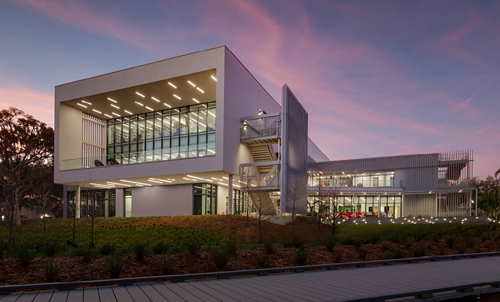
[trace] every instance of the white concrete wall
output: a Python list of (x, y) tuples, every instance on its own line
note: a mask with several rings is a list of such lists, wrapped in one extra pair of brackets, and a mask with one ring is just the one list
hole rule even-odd
[(404, 208), (403, 217), (414, 216), (433, 217), (437, 217), (437, 205), (436, 194), (421, 194), (417, 195), (405, 195), (404, 200)]
[(192, 215), (193, 207), (193, 184), (184, 184), (182, 185), (156, 186), (137, 188), (132, 188), (132, 216), (135, 217), (160, 216)]
[(115, 217), (124, 217), (124, 189), (116, 189), (115, 192), (116, 195), (114, 196), (116, 197), (115, 204), (116, 205), (115, 210)]
[(228, 187), (224, 186), (218, 185), (217, 200), (217, 214), (226, 214), (226, 197), (229, 197), (228, 192)]

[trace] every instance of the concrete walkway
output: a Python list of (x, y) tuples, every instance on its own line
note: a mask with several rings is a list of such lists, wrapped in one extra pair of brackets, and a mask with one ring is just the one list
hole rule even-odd
[[(280, 274), (254, 277), (238, 277), (227, 279), (183, 282), (177, 283), (146, 283), (124, 286), (89, 288), (66, 291), (34, 291), (0, 296), (0, 302), (16, 301), (20, 302), (31, 301), (37, 302), (48, 301), (115, 301), (119, 302), (130, 301), (346, 301), (392, 294), (405, 293), (485, 282), (500, 282), (500, 257), (486, 257), (473, 259), (452, 260), (362, 268)], [(424, 301), (444, 300), (446, 294), (448, 299), (461, 297), (465, 294), (452, 291)], [(496, 292), (498, 288), (487, 287), (485, 292)], [(393, 301), (408, 301), (406, 298)], [(410, 296), (410, 300), (416, 299)]]

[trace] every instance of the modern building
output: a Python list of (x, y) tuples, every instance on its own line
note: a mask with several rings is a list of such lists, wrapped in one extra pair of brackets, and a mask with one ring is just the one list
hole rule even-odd
[(386, 216), (470, 214), (473, 189), (470, 185), (472, 152), (414, 155), (343, 161), (331, 161), (308, 137), (308, 114), (287, 85), (283, 86), (280, 106), (232, 53), (222, 46), (61, 85), (55, 87), (55, 183), (65, 184), (65, 216), (87, 217), (93, 213), (97, 216), (108, 217), (183, 215), (239, 214), (251, 210), (261, 210), (264, 215), (275, 215), (292, 212), (304, 214), (317, 199), (326, 200), (341, 211), (362, 212), (368, 215)]

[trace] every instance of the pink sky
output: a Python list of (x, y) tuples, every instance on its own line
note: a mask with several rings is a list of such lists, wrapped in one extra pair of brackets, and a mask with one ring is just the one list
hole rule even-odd
[(475, 149), (474, 173), (482, 179), (500, 167), (500, 17), (500, 3), (493, 1), (472, 2), (456, 1), (429, 2), (425, 1), (255, 1), (150, 1), (142, 3), (127, 0), (113, 6), (99, 1), (13, 0), (0, 5), (0, 33), (4, 42), (0, 52), (0, 104), (3, 108), (14, 105), (53, 125), (53, 86), (64, 83), (169, 57), (225, 44), (257, 78), (279, 103), (282, 84), (288, 84), (309, 112), (309, 135), (331, 160), (450, 150)]

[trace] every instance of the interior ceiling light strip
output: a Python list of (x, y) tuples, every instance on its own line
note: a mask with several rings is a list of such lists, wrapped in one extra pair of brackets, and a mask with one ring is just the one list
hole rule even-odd
[(144, 98), (146, 97), (142, 94), (138, 92), (135, 92), (136, 94)]
[(113, 104), (111, 104), (109, 105), (117, 109), (119, 109), (121, 108)]
[(184, 180), (194, 181), (198, 181), (199, 180), (187, 178), (183, 177)]
[(163, 103), (164, 105), (170, 108), (172, 107), (166, 103)]
[(106, 117), (113, 118), (113, 116), (106, 114), (104, 114)]
[(82, 100), (80, 101), (84, 103), (86, 104), (91, 105), (92, 105), (92, 103)]
[(194, 98), (192, 99), (197, 103), (199, 103), (199, 101)]
[(92, 109), (93, 111), (98, 113), (101, 114), (102, 114), (102, 112), (95, 109)]
[(87, 106), (79, 103), (76, 104), (82, 107), (87, 108)]
[(160, 102), (160, 100), (156, 99), (158, 98), (152, 97), (151, 98), (157, 102)]
[(195, 84), (188, 80), (187, 82), (194, 87), (196, 87), (196, 85)]
[(197, 87), (196, 88), (196, 89), (203, 93), (205, 92), (201, 89), (202, 88)]
[(142, 103), (135, 101), (135, 103), (141, 106), (144, 106)]
[(147, 106), (144, 107), (152, 111), (153, 111), (155, 110)]
[(217, 81), (216, 76), (215, 78), (212, 74), (211, 78), (215, 81)]
[(120, 115), (114, 112), (112, 112), (112, 114), (118, 117), (120, 117)]
[(177, 87), (173, 84), (170, 82), (168, 82), (169, 85), (174, 88), (177, 89)]
[(181, 97), (180, 97), (175, 94), (173, 94), (174, 97), (180, 100), (181, 100)]
[(112, 101), (112, 102), (116, 103), (118, 102), (113, 99), (108, 97), (107, 99), (110, 101)]
[(127, 110), (124, 110), (124, 112), (125, 112), (132, 115), (133, 113)]

